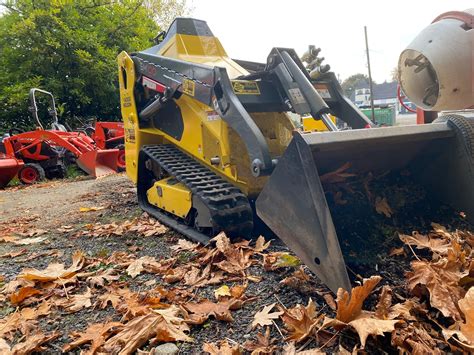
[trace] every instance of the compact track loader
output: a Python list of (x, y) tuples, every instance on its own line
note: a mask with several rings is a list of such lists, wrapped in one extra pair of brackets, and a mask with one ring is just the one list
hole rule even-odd
[[(167, 32), (157, 36), (157, 45), (140, 52), (129, 54), (122, 52), (118, 57), (121, 105), (125, 134), (127, 175), (135, 182), (140, 206), (162, 222), (194, 240), (205, 243), (216, 233), (223, 231), (230, 237), (247, 237), (268, 227), (293, 250), (310, 269), (335, 293), (339, 287), (351, 288), (335, 227), (319, 176), (335, 170), (350, 162), (350, 172), (357, 173), (410, 169), (419, 181), (441, 200), (466, 213), (471, 222), (474, 214), (473, 134), (448, 123), (418, 126), (372, 128), (372, 123), (344, 96), (334, 73), (329, 72), (312, 79), (292, 48), (272, 48), (266, 64), (231, 59), (204, 21), (188, 18), (177, 18)], [(310, 115), (325, 124), (329, 131), (305, 133), (296, 130), (287, 112)], [(330, 118), (331, 113), (353, 129), (339, 131)]]

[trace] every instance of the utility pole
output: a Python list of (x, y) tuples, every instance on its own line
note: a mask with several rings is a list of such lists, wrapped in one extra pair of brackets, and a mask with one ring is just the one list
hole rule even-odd
[(371, 112), (372, 121), (375, 122), (374, 104), (373, 97), (373, 85), (371, 73), (370, 59), (369, 52), (368, 41), (367, 30), (367, 26), (364, 26), (365, 39), (366, 49), (367, 60), (368, 70), (369, 81), (370, 91)]

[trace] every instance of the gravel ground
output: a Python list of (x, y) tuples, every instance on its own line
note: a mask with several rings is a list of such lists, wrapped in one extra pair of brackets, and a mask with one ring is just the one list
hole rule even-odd
[[(52, 182), (27, 188), (16, 188), (0, 192), (0, 234), (11, 225), (19, 226), (25, 222), (25, 229), (37, 228), (47, 230), (45, 242), (23, 246), (16, 246), (10, 243), (0, 243), (0, 255), (25, 249), (25, 254), (14, 258), (0, 258), (1, 267), (0, 274), (5, 277), (4, 283), (14, 279), (25, 267), (44, 268), (53, 261), (69, 265), (73, 251), (82, 250), (90, 257), (101, 257), (108, 256), (117, 251), (132, 253), (139, 257), (147, 255), (160, 259), (169, 258), (172, 253), (171, 248), (181, 236), (171, 230), (158, 237), (144, 237), (131, 233), (110, 237), (77, 236), (77, 232), (92, 224), (120, 223), (142, 215), (137, 205), (134, 187), (123, 173), (96, 180), (85, 180), (70, 182)], [(249, 269), (250, 274), (262, 277), (262, 282), (250, 283), (246, 292), (247, 297), (255, 298), (252, 302), (246, 303), (242, 309), (233, 312), (234, 322), (223, 322), (212, 319), (200, 326), (192, 326), (190, 336), (195, 339), (195, 343), (177, 343), (181, 354), (202, 354), (202, 343), (213, 342), (227, 338), (242, 344), (247, 340), (256, 338), (257, 330), (249, 330), (254, 314), (268, 304), (276, 303), (289, 308), (299, 304), (306, 305), (311, 297), (320, 311), (331, 317), (335, 315), (322, 296), (329, 291), (311, 274), (310, 287), (294, 288), (280, 284), (281, 280), (290, 275), (295, 269), (285, 268), (272, 272), (267, 272), (258, 264)], [(102, 310), (96, 307), (86, 308), (76, 313), (70, 314), (57, 310), (38, 324), (44, 330), (58, 330), (62, 334), (59, 338), (45, 345), (48, 353), (60, 353), (61, 347), (70, 342), (69, 332), (82, 331), (91, 323), (104, 322), (108, 320), (120, 320), (121, 316), (110, 306)], [(390, 256), (378, 255), (379, 264), (354, 269), (353, 281), (379, 273), (384, 279), (375, 293), (388, 281), (394, 288), (396, 298), (398, 293), (403, 298), (402, 290), (404, 282), (403, 274), (409, 267), (410, 255), (404, 259)], [(358, 342), (357, 335), (349, 331), (344, 331), (328, 342), (330, 336), (304, 345), (309, 348), (325, 345), (324, 350), (330, 353), (338, 349), (340, 343), (350, 351)], [(163, 283), (160, 276), (144, 273), (135, 278), (123, 277), (133, 291), (147, 290), (146, 282), (155, 279), (154, 287)], [(390, 348), (390, 337), (380, 337), (376, 340), (370, 337), (365, 349), (370, 353), (383, 353)], [(277, 320), (278, 327), (271, 327), (271, 336), (276, 339), (276, 345), (285, 345), (281, 331), (283, 324)], [(199, 288), (195, 297), (213, 299), (213, 292), (218, 286)], [(269, 251), (289, 251), (280, 241), (273, 241)], [(80, 207), (99, 207), (106, 207), (100, 211), (79, 212)], [(0, 311), (0, 319), (14, 311), (11, 307), (3, 307)], [(373, 295), (368, 300), (368, 308), (373, 307), (377, 297)], [(70, 226), (70, 231), (66, 233), (57, 231), (63, 226)], [(31, 260), (26, 259), (35, 253), (45, 254)]]

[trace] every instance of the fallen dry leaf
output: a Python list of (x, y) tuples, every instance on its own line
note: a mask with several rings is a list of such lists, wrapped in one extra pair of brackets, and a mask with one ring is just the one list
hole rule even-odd
[(15, 251), (8, 253), (7, 253), (0, 255), (0, 258), (14, 258), (27, 253), (27, 249), (21, 249), (16, 251)]
[(376, 306), (375, 316), (380, 319), (388, 319), (388, 317), (392, 303), (392, 291), (390, 287), (386, 285), (384, 285), (378, 302)]
[(28, 280), (35, 281), (45, 282), (60, 279), (66, 279), (71, 277), (84, 266), (84, 255), (80, 252), (74, 252), (72, 259), (72, 264), (69, 268), (65, 269), (63, 264), (56, 264), (58, 263), (51, 264), (45, 269), (41, 271), (33, 268), (24, 269), (18, 277)]
[(460, 309), (464, 315), (465, 322), (460, 322), (454, 325), (458, 329), (444, 329), (443, 332), (444, 337), (448, 340), (455, 335), (459, 339), (458, 342), (464, 349), (470, 351), (474, 351), (474, 287), (471, 287), (467, 292), (463, 299), (459, 300), (458, 304)]
[(449, 248), (451, 244), (450, 241), (446, 240), (446, 239), (433, 236), (432, 237), (415, 232), (410, 236), (401, 234), (399, 237), (405, 244), (414, 246), (418, 249), (423, 249), (425, 248), (437, 253), (442, 254), (442, 255), (447, 254)]
[(242, 354), (239, 344), (234, 344), (233, 346), (229, 345), (228, 340), (224, 340), (217, 343), (204, 343), (202, 349), (205, 352), (210, 354), (211, 355), (238, 355)]
[(386, 332), (391, 332), (395, 329), (395, 325), (401, 321), (399, 320), (390, 320), (373, 318), (371, 314), (367, 313), (361, 313), (357, 318), (347, 323), (354, 328), (357, 332), (359, 336), (361, 343), (363, 349), (365, 346), (368, 335), (382, 335)]
[(234, 321), (230, 311), (233, 306), (233, 301), (228, 301), (215, 303), (208, 300), (205, 300), (199, 303), (189, 302), (183, 305), (184, 309), (191, 313), (188, 317), (189, 317), (189, 324), (201, 324), (205, 322), (211, 315), (218, 320), (227, 321), (229, 322)]
[(84, 308), (88, 308), (92, 306), (91, 298), (92, 296), (91, 290), (88, 287), (84, 294), (78, 294), (70, 296), (67, 298), (59, 300), (55, 303), (56, 305), (64, 308), (67, 312), (72, 313), (77, 312)]
[[(104, 287), (104, 285), (120, 279), (120, 277), (114, 269), (106, 269), (106, 270), (99, 273), (93, 276), (87, 277), (86, 281), (90, 286), (95, 287)], [(77, 276), (80, 277), (80, 275)]]
[(122, 323), (118, 322), (110, 322), (103, 324), (99, 323), (90, 325), (88, 327), (84, 332), (78, 332), (74, 331), (70, 333), (70, 337), (76, 339), (62, 347), (62, 352), (69, 352), (74, 349), (82, 345), (90, 343), (90, 347), (85, 354), (94, 354), (105, 342), (110, 336), (120, 331), (123, 327)]
[(399, 247), (401, 248), (392, 248), (389, 253), (389, 256), (402, 256), (400, 255), (406, 256), (406, 253), (403, 247)]
[(356, 174), (344, 172), (347, 170), (351, 167), (351, 162), (347, 162), (334, 171), (324, 174), (320, 176), (320, 180), (322, 184), (329, 184), (345, 182), (348, 178), (356, 176)]
[(393, 211), (389, 205), (387, 200), (384, 196), (384, 198), (377, 196), (375, 200), (375, 208), (377, 213), (382, 214), (389, 218), (393, 215)]
[(145, 270), (145, 267), (147, 263), (154, 263), (156, 262), (155, 258), (148, 256), (144, 256), (138, 259), (137, 259), (130, 264), (126, 270), (129, 276), (130, 275), (133, 279), (143, 271)]
[(253, 341), (248, 340), (243, 344), (244, 350), (251, 351), (251, 355), (257, 355), (272, 354), (276, 353), (278, 347), (272, 344), (277, 340), (270, 338), (270, 327), (266, 327), (265, 333), (258, 332), (256, 336), (257, 340)]
[(10, 346), (5, 339), (1, 338), (0, 339), (0, 354), (10, 354), (11, 347)]
[(342, 322), (347, 323), (354, 319), (361, 313), (362, 309), (363, 303), (367, 297), (381, 280), (381, 276), (373, 276), (368, 279), (364, 279), (363, 285), (353, 288), (351, 295), (346, 291), (340, 288), (337, 293), (337, 303), (338, 307), (337, 312), (336, 319)]
[(458, 284), (461, 278), (467, 274), (460, 271), (458, 265), (448, 263), (443, 259), (435, 263), (426, 261), (418, 260), (412, 262), (411, 266), (414, 271), (407, 273), (408, 283), (408, 289), (417, 296), (421, 296), (421, 290), (426, 289), (429, 293), (431, 306), (440, 310), (445, 317), (452, 317), (455, 319), (460, 319), (459, 311), (457, 306), (458, 302), (464, 295), (464, 291)]
[(218, 300), (223, 297), (232, 296), (230, 290), (230, 289), (227, 285), (223, 285), (215, 290), (214, 293), (215, 298)]
[(30, 238), (16, 239), (12, 241), (14, 244), (19, 245), (28, 245), (40, 243), (48, 239), (46, 238), (48, 237), (33, 237), (35, 238)]
[(256, 241), (255, 244), (254, 248), (253, 248), (255, 252), (260, 253), (267, 249), (270, 245), (271, 244), (271, 240), (267, 242), (265, 242), (265, 240), (263, 236), (259, 236)]
[(49, 302), (42, 302), (39, 307), (35, 308), (26, 307), (18, 311), (13, 313), (2, 319), (0, 319), (0, 338), (4, 337), (4, 336), (13, 334), (14, 332), (19, 331), (23, 334), (27, 334), (31, 332), (36, 326), (36, 319), (42, 316), (49, 315), (51, 306)]
[(54, 332), (47, 334), (41, 333), (43, 332), (38, 332), (25, 338), (25, 341), (17, 344), (11, 349), (11, 355), (30, 354), (36, 352), (40, 352), (46, 350), (41, 346), (44, 344), (59, 337), (62, 334), (59, 332)]
[(269, 312), (275, 307), (275, 303), (274, 303), (264, 307), (263, 309), (255, 314), (252, 323), (252, 329), (254, 329), (258, 326), (264, 327), (264, 326), (268, 325), (272, 325), (272, 320), (280, 318), (278, 317), (284, 313), (284, 312), (279, 311), (271, 313)]
[[(283, 348), (283, 355), (325, 355), (326, 353), (327, 352), (320, 350), (322, 349), (310, 349), (301, 351), (297, 351), (296, 346), (294, 342), (291, 342), (286, 344)], [(344, 355), (339, 352), (338, 355)]]
[(172, 306), (165, 317), (163, 314), (151, 313), (137, 317), (128, 322), (119, 332), (112, 337), (108, 339), (101, 349), (107, 353), (131, 354), (150, 340), (155, 337), (158, 341), (182, 341), (191, 342), (193, 339), (184, 333), (189, 331), (189, 327), (184, 323), (184, 319), (177, 317), (180, 311), (176, 306)]
[(170, 249), (174, 251), (174, 252), (189, 251), (196, 250), (199, 246), (199, 244), (183, 239), (179, 239), (176, 245), (171, 246)]
[(297, 267), (301, 265), (301, 261), (297, 257), (290, 254), (286, 252), (274, 252), (272, 253), (264, 254), (263, 265), (266, 271), (275, 270), (284, 267)]
[(10, 301), (13, 305), (17, 305), (21, 303), (25, 299), (34, 295), (41, 294), (41, 291), (38, 290), (33, 287), (32, 287), (26, 286), (28, 287), (23, 287), (18, 290), (17, 292), (10, 294)]
[(315, 305), (311, 298), (310, 298), (307, 306), (298, 305), (293, 308), (284, 310), (283, 316), (281, 314), (281, 318), (290, 335), (285, 340), (299, 342), (310, 336), (315, 328), (319, 326), (325, 315), (318, 315)]
[(337, 310), (337, 305), (332, 295), (328, 293), (327, 293), (323, 295), (324, 300), (325, 300), (329, 307), (333, 310)]
[(461, 324), (460, 328), (462, 332), (468, 341), (474, 346), (474, 287), (471, 287), (466, 294), (465, 297), (458, 302), (460, 310), (462, 311), (465, 317), (465, 323)]

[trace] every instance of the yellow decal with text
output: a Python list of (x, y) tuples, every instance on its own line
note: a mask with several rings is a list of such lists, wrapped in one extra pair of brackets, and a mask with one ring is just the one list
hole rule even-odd
[(232, 81), (232, 85), (234, 93), (238, 95), (260, 95), (260, 91), (257, 82), (251, 81)]
[(187, 79), (185, 79), (183, 83), (183, 92), (191, 96), (194, 96), (195, 94), (195, 82), (191, 80)]

